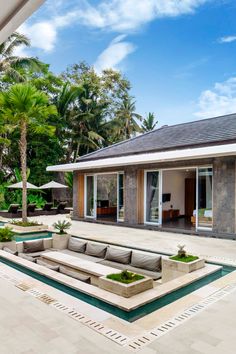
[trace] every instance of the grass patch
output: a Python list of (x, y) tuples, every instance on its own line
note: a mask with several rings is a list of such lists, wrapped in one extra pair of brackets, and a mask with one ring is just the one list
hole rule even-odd
[(15, 220), (14, 219), (11, 223), (11, 224), (19, 226), (26, 227), (37, 226), (42, 225), (42, 224), (35, 221), (28, 221), (24, 222), (20, 220), (21, 221)]
[(184, 257), (181, 257), (177, 255), (174, 256), (171, 256), (170, 259), (173, 260), (179, 261), (181, 262), (188, 263), (196, 260), (200, 258), (198, 256), (188, 255)]
[(126, 284), (129, 284), (142, 279), (144, 278), (144, 276), (127, 271), (122, 271), (121, 273), (111, 274), (107, 275), (106, 278), (119, 282)]

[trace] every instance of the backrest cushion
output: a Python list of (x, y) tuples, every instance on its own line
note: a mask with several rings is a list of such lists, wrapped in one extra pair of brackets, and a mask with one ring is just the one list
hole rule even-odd
[(39, 266), (40, 265), (47, 267), (47, 268), (55, 271), (59, 271), (59, 265), (52, 265), (45, 262), (39, 259), (37, 259), (36, 262)]
[(152, 271), (157, 272), (161, 271), (161, 257), (160, 255), (156, 255), (141, 253), (134, 251), (132, 253), (131, 261), (131, 265), (135, 267), (141, 268)]
[(130, 262), (132, 252), (131, 250), (121, 249), (113, 247), (108, 247), (107, 250), (106, 254), (105, 259), (106, 260), (112, 261), (124, 264), (129, 264)]
[(42, 240), (25, 241), (23, 241), (23, 252), (25, 253), (29, 253), (40, 252), (45, 250), (43, 240), (41, 239)]
[(59, 268), (59, 272), (66, 275), (78, 280), (88, 283), (90, 283), (90, 277), (85, 275), (79, 274), (78, 272), (65, 268), (67, 267), (60, 266)]
[(86, 246), (87, 242), (85, 241), (80, 240), (74, 237), (70, 237), (69, 239), (68, 246), (67, 248), (72, 251), (74, 251), (80, 253), (84, 253), (85, 251)]
[(86, 253), (87, 254), (95, 257), (104, 258), (105, 256), (106, 251), (107, 247), (106, 245), (102, 245), (102, 244), (88, 242), (86, 246), (85, 254)]

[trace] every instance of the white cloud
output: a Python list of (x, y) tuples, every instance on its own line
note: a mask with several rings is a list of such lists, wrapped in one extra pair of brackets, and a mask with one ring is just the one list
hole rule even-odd
[(201, 5), (212, 0), (119, 0), (102, 0), (96, 5), (91, 5), (92, 1), (84, 0), (72, 0), (69, 2), (58, 0), (50, 0), (45, 6), (43, 15), (43, 19), (31, 24), (34, 19), (39, 17), (33, 16), (31, 20), (22, 26), (19, 30), (28, 35), (31, 40), (32, 47), (35, 47), (47, 52), (52, 51), (55, 47), (57, 40), (58, 32), (61, 28), (73, 25), (83, 25), (90, 28), (106, 30), (121, 33), (127, 33), (135, 31), (149, 22), (157, 18), (168, 17), (174, 17), (185, 14), (191, 14)]
[(195, 113), (195, 116), (202, 118), (224, 115), (225, 114), (236, 113), (236, 77), (233, 77), (221, 83), (215, 83), (214, 87), (210, 90), (206, 90), (201, 93), (198, 103), (199, 111)]
[(219, 38), (218, 42), (221, 43), (230, 43), (236, 41), (236, 35), (231, 35), (233, 36), (226, 36)]
[(105, 69), (118, 69), (119, 64), (126, 58), (126, 56), (133, 52), (135, 48), (133, 44), (126, 41), (123, 41), (126, 36), (124, 35), (120, 35), (115, 38), (109, 45), (98, 57), (94, 65), (96, 72), (100, 72)]

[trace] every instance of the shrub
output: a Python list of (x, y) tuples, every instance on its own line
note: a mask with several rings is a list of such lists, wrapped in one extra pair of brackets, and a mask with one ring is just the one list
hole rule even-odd
[(144, 278), (144, 276), (130, 272), (126, 270), (125, 270), (120, 273), (115, 274), (111, 274), (107, 275), (107, 278), (112, 280), (127, 284), (132, 283), (136, 281), (140, 280)]
[(0, 229), (0, 242), (7, 242), (12, 241), (13, 235), (14, 237), (14, 232), (9, 227), (5, 227)]
[(24, 227), (37, 226), (41, 225), (43, 224), (36, 221), (28, 221), (24, 222), (21, 220), (13, 220), (11, 223), (11, 224)]
[(58, 233), (60, 234), (64, 234), (65, 232), (65, 230), (67, 230), (71, 227), (71, 223), (65, 220), (61, 221), (59, 221), (53, 224), (53, 227), (60, 232)]

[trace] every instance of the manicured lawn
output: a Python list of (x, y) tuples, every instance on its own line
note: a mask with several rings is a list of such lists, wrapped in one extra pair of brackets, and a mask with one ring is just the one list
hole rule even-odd
[(175, 256), (171, 256), (170, 259), (173, 260), (174, 260), (187, 263), (190, 262), (194, 261), (198, 259), (199, 259), (199, 257), (191, 255), (187, 255), (186, 257), (181, 257), (177, 255)]
[(107, 275), (107, 278), (115, 281), (127, 284), (129, 284), (142, 279), (144, 278), (144, 276), (130, 272), (126, 271), (123, 271), (123, 272), (116, 274), (111, 274)]

